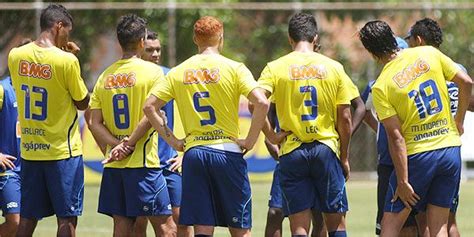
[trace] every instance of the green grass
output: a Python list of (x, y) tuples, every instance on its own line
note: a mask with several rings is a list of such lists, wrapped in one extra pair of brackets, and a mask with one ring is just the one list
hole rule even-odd
[[(348, 183), (348, 188), (349, 204), (350, 210), (347, 216), (348, 234), (351, 236), (359, 237), (373, 236), (374, 224), (376, 209), (376, 182), (371, 182), (353, 181)], [(80, 218), (77, 232), (78, 236), (112, 236), (112, 219), (106, 216), (97, 213), (97, 207), (99, 186), (86, 186), (85, 192), (84, 213)], [(264, 182), (255, 182), (252, 184), (253, 198), (253, 227), (252, 231), (254, 236), (263, 236), (266, 218), (268, 194), (270, 187), (270, 183)], [(460, 205), (457, 218), (461, 234), (474, 233), (474, 223), (471, 218), (472, 213), (474, 213), (474, 181), (461, 184), (461, 190)], [(55, 218), (50, 217), (39, 222), (35, 235), (40, 237), (55, 236), (56, 226)], [(218, 228), (215, 233), (215, 236), (229, 236), (228, 232), (222, 228)], [(288, 230), (289, 228), (287, 219), (285, 219), (284, 226), (284, 236), (290, 236)], [(150, 226), (148, 232), (148, 236), (154, 236)]]

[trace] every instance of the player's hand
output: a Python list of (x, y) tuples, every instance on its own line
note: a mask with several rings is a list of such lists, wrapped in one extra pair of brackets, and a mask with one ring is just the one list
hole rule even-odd
[(185, 143), (184, 139), (173, 139), (170, 144), (175, 150), (180, 152), (184, 152)]
[(67, 42), (66, 46), (62, 47), (62, 50), (72, 53), (75, 55), (77, 55), (80, 51), (80, 49), (77, 44), (71, 41), (69, 42)]
[(177, 157), (170, 159), (166, 162), (171, 165), (169, 169), (173, 172), (178, 172), (178, 169), (180, 169), (182, 165), (182, 161), (183, 157), (181, 156), (177, 156)]
[(461, 135), (464, 133), (463, 123), (461, 122), (456, 121), (456, 125), (460, 136)]
[(276, 135), (269, 137), (266, 138), (273, 144), (278, 145), (282, 143), (286, 138), (289, 135), (293, 133), (290, 131), (286, 131), (282, 130), (279, 132), (274, 134)]
[(348, 181), (350, 176), (350, 167), (349, 160), (347, 159), (342, 159), (341, 162), (341, 168), (342, 166), (344, 176), (346, 181)]
[(14, 157), (9, 155), (0, 153), (0, 167), (4, 170), (10, 169), (14, 169), (16, 167), (14, 163), (12, 162), (18, 159)]
[(233, 141), (241, 148), (244, 155), (253, 148), (254, 145), (248, 143), (247, 139), (243, 139), (229, 138)]
[(133, 146), (127, 145), (127, 141), (125, 138), (120, 144), (116, 146), (111, 150), (109, 155), (106, 159), (102, 161), (102, 164), (105, 164), (113, 162), (122, 160), (126, 158), (134, 151), (134, 147)]
[(397, 201), (398, 197), (402, 201), (406, 208), (410, 209), (411, 210), (413, 205), (414, 207), (416, 204), (420, 199), (420, 198), (414, 191), (411, 185), (408, 182), (404, 183), (398, 184), (395, 194), (391, 201), (393, 202)]
[(271, 142), (266, 139), (265, 140), (265, 144), (267, 148), (267, 149), (274, 160), (277, 161), (279, 160), (279, 155), (278, 157), (279, 151), (279, 146), (277, 145), (271, 144)]

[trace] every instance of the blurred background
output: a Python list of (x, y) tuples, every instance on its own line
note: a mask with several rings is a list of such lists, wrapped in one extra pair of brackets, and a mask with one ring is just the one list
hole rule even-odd
[[(120, 16), (129, 13), (135, 13), (147, 19), (151, 30), (158, 32), (162, 45), (162, 65), (173, 67), (197, 52), (192, 40), (192, 28), (195, 21), (202, 16), (211, 15), (219, 18), (224, 24), (224, 46), (223, 55), (235, 60), (244, 62), (257, 80), (266, 63), (290, 52), (292, 47), (288, 44), (287, 23), (292, 14), (302, 11), (313, 14), (318, 23), (321, 48), (320, 52), (342, 63), (347, 73), (362, 93), (369, 80), (374, 80), (382, 69), (364, 49), (357, 36), (358, 31), (368, 20), (379, 19), (387, 21), (398, 36), (405, 37), (411, 25), (420, 18), (429, 17), (439, 22), (444, 32), (441, 50), (455, 61), (469, 69), (474, 67), (474, 42), (471, 38), (474, 34), (474, 1), (445, 1), (414, 2), (392, 0), (380, 1), (277, 1), (239, 1), (235, 0), (217, 1), (206, 0), (176, 1), (134, 1), (122, 2), (110, 0), (93, 2), (88, 1), (57, 1), (69, 9), (74, 19), (74, 24), (70, 39), (80, 45), (81, 51), (78, 55), (84, 80), (91, 91), (100, 72), (120, 58), (120, 49), (115, 33), (116, 24)], [(349, 234), (353, 236), (373, 236), (375, 210), (376, 164), (375, 133), (364, 123), (353, 136), (351, 144), (351, 157), (352, 179), (364, 181), (349, 182), (348, 189), (351, 208), (348, 217)], [(9, 51), (25, 38), (35, 39), (39, 31), (39, 14), (48, 3), (42, 1), (14, 0), (0, 3), (0, 77), (7, 76), (7, 58)], [(96, 213), (98, 186), (102, 172), (101, 155), (82, 119), (81, 126), (83, 137), (86, 168), (86, 182), (90, 184), (86, 189), (84, 226), (79, 225), (79, 236), (109, 236), (111, 232), (111, 219)], [(273, 168), (276, 163), (267, 153), (261, 136), (256, 148), (246, 156), (251, 174), (254, 197), (254, 236), (263, 236), (266, 212), (266, 205)], [(459, 221), (462, 233), (474, 233), (474, 224), (469, 219), (469, 213), (474, 213), (474, 204), (466, 202), (474, 200), (474, 182), (467, 182), (461, 190), (461, 200)], [(40, 225), (36, 236), (51, 236), (56, 232), (53, 218)], [(245, 101), (241, 101), (241, 129), (243, 137), (251, 124)], [(472, 129), (466, 128), (466, 134), (474, 143), (474, 124), (471, 116), (466, 125), (472, 124)], [(216, 236), (228, 236), (224, 230), (218, 230)], [(474, 150), (471, 156), (462, 158), (467, 160), (474, 159)], [(177, 131), (183, 134), (178, 123)], [(466, 161), (467, 167), (473, 166)], [(288, 229), (285, 225), (285, 237)]]

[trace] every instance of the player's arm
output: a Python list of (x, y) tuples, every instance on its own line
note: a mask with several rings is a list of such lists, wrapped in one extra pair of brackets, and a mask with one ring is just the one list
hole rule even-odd
[(350, 172), (349, 159), (349, 148), (352, 129), (351, 109), (349, 105), (344, 105), (342, 104), (337, 106), (337, 121), (336, 128), (339, 135), (340, 149), (340, 160), (342, 164), (344, 170), (344, 174), (346, 178), (346, 180), (349, 179)]
[[(276, 108), (274, 103), (270, 103), (269, 112), (268, 110), (267, 118), (269, 122), (272, 129), (273, 131), (276, 127), (277, 118), (276, 113)], [(278, 160), (279, 156), (278, 158), (279, 149), (278, 145), (273, 144), (267, 139), (265, 139), (265, 145), (268, 151), (272, 157), (273, 159)]]
[(366, 110), (366, 112), (364, 118), (364, 122), (371, 128), (376, 132), (377, 132), (378, 128), (378, 124), (377, 120), (374, 116), (373, 114), (370, 110)]
[(467, 110), (469, 111), (474, 112), (474, 98), (472, 95), (469, 100), (469, 105)]
[[(103, 155), (105, 155), (106, 151), (106, 144), (101, 142), (98, 138), (95, 137), (94, 133), (91, 132), (91, 133), (93, 137), (100, 149)], [(88, 127), (90, 128), (91, 126), (91, 115), (90, 117), (91, 112), (90, 109), (87, 109), (84, 113), (84, 117)]]
[(360, 96), (352, 100), (351, 101), (351, 105), (354, 110), (354, 113), (352, 117), (352, 131), (350, 132), (354, 133), (357, 130), (364, 118), (366, 111), (366, 109), (363, 101)]
[(79, 101), (77, 101), (73, 100), (73, 102), (75, 106), (78, 110), (86, 110), (88, 108), (90, 99), (90, 97), (88, 93), (85, 98), (83, 100)]
[(110, 131), (105, 127), (101, 109), (91, 109), (90, 112), (90, 130), (94, 138), (97, 139), (99, 146), (104, 145), (109, 145), (113, 147), (119, 144), (120, 142), (116, 137), (112, 135)]
[(252, 104), (253, 108), (252, 118), (250, 128), (245, 139), (237, 139), (235, 140), (239, 145), (242, 148), (247, 151), (253, 148), (263, 127), (265, 123), (267, 114), (269, 109), (269, 102), (261, 88), (254, 88), (248, 95), (247, 97)]
[(457, 84), (459, 89), (458, 102), (458, 108), (455, 117), (456, 124), (460, 135), (464, 132), (463, 127), (464, 120), (466, 111), (470, 106), (470, 101), (472, 86), (473, 82), (469, 75), (464, 72), (460, 69), (455, 75), (452, 81)]
[(419, 199), (419, 197), (414, 191), (408, 180), (408, 162), (406, 144), (402, 133), (400, 119), (396, 116), (392, 116), (382, 120), (387, 134), (390, 154), (394, 165), (397, 179), (397, 189), (395, 195), (392, 200), (393, 203), (399, 197), (405, 206), (409, 209), (416, 204)]

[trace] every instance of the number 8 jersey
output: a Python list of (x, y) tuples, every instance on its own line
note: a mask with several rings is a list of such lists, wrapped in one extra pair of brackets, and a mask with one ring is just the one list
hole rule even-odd
[(21, 129), (21, 155), (24, 159), (37, 161), (60, 160), (82, 155), (82, 144), (79, 131), (77, 110), (72, 100), (81, 101), (86, 97), (88, 92), (81, 77), (78, 59), (71, 53), (65, 52), (56, 47), (43, 48), (32, 42), (26, 45), (11, 50), (8, 59), (8, 63), (14, 89), (17, 97), (19, 118)]
[(451, 113), (450, 102), (446, 84), (446, 80), (450, 81), (460, 69), (453, 61), (438, 50), (430, 46), (419, 47), (406, 49), (400, 52), (397, 57), (385, 65), (380, 75), (372, 88), (375, 108), (380, 121), (396, 115), (400, 120), (403, 134), (407, 148), (407, 155), (448, 147), (461, 145), (458, 131)]
[(337, 120), (337, 105), (349, 105), (351, 100), (359, 96), (357, 89), (345, 72), (341, 64), (323, 55), (313, 52), (304, 53), (300, 52), (292, 52), (287, 55), (267, 64), (260, 77), (259, 82), (260, 87), (272, 93), (273, 99), (276, 106), (277, 116), (281, 129), (293, 132), (281, 146), (280, 155), (286, 154), (297, 148), (303, 143), (308, 143), (316, 140), (325, 144), (332, 149), (335, 154), (339, 155), (339, 136), (335, 127)]
[(185, 142), (185, 150), (201, 145), (210, 145), (228, 143), (233, 143), (230, 137), (239, 138), (239, 115), (238, 117), (240, 96), (243, 95), (247, 97), (250, 92), (257, 87), (257, 83), (254, 79), (250, 71), (242, 63), (236, 62), (217, 54), (199, 54), (193, 56), (171, 70), (167, 75), (166, 83), (158, 84), (152, 91), (152, 95), (166, 102), (175, 99), (183, 124), (184, 131), (186, 135)]
[[(120, 140), (132, 133), (144, 115), (143, 108), (145, 102), (148, 94), (155, 83), (165, 83), (164, 74), (161, 68), (157, 65), (138, 58), (131, 58), (119, 60), (107, 68), (99, 77), (96, 83), (90, 102), (90, 109), (100, 109), (102, 112), (104, 123), (110, 133)], [(134, 152), (126, 159), (106, 164), (105, 167), (114, 168), (158, 168), (160, 163), (157, 154), (157, 145), (158, 139), (157, 134), (152, 128), (136, 143)], [(107, 146), (107, 155), (110, 151), (111, 147)]]

